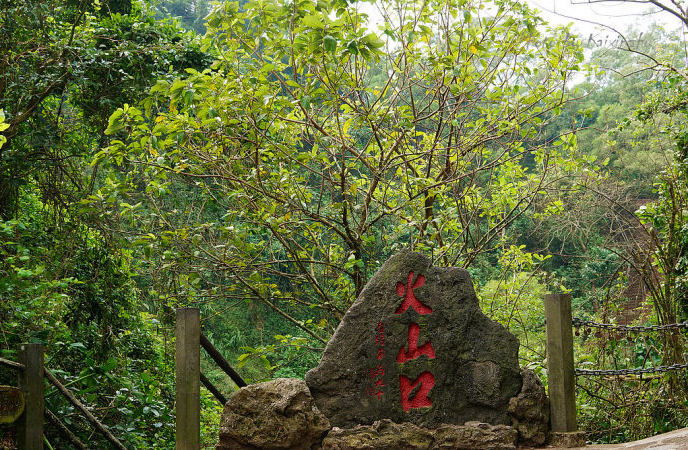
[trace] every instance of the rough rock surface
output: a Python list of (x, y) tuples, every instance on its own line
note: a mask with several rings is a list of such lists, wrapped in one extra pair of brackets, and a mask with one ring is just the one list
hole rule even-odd
[(360, 425), (350, 429), (333, 428), (323, 441), (323, 450), (390, 450), (445, 449), (514, 449), (518, 433), (511, 427), (502, 425), (493, 426), (488, 424), (476, 422), (469, 422), (464, 425), (441, 425), (436, 429), (432, 430), (409, 423), (396, 424), (388, 419), (375, 422), (371, 425)]
[(520, 392), (522, 382), (517, 358), (519, 344), (517, 339), (503, 327), (487, 318), (480, 309), (468, 271), (457, 268), (434, 268), (423, 255), (406, 250), (391, 257), (368, 283), (356, 301), (347, 312), (325, 350), (320, 365), (306, 374), (306, 381), (319, 408), (335, 427), (351, 427), (387, 418), (397, 423), (409, 422), (429, 427), (473, 421), (510, 425), (511, 420), (507, 412), (509, 399)]
[(388, 419), (383, 420), (375, 422), (371, 425), (359, 425), (349, 429), (344, 429), (336, 427), (331, 430), (322, 442), (323, 450), (368, 450), (373, 449), (377, 450), (398, 449), (402, 450), (421, 449), (429, 449), (434, 440), (428, 429), (409, 423), (397, 424)]
[[(575, 432), (554, 432), (550, 433), (550, 447), (561, 448), (576, 448), (585, 447), (586, 437), (586, 433), (581, 431)], [(676, 448), (685, 448), (683, 447), (676, 447), (666, 446), (659, 444), (650, 444), (648, 445), (640, 444), (640, 446), (634, 446), (634, 442), (629, 444), (624, 444), (630, 446), (627, 448), (650, 448), (668, 450)]]
[(549, 401), (546, 395), (544, 387), (539, 379), (532, 370), (524, 368), (521, 373), (523, 381), (523, 385), (521, 391), (517, 396), (510, 399), (508, 411), (512, 419), (512, 425), (518, 432), (520, 445), (537, 447), (545, 444), (549, 427), (549, 418), (550, 414), (549, 405)]
[(273, 449), (310, 449), (313, 445), (317, 446), (330, 427), (328, 420), (316, 407), (305, 382), (298, 379), (277, 379), (268, 382), (251, 385), (243, 388), (233, 394), (226, 403), (222, 414), (219, 438), (216, 450)]

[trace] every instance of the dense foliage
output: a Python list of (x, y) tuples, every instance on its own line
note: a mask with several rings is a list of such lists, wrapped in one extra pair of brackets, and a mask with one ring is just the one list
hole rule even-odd
[[(107, 139), (104, 132), (109, 115), (124, 102), (134, 100), (158, 80), (175, 76), (186, 67), (205, 68), (212, 59), (201, 51), (197, 40), (172, 22), (156, 22), (142, 4), (111, 3), (98, 5), (87, 2), (3, 2), (0, 61), (0, 132), (0, 287), (0, 356), (15, 359), (19, 342), (42, 342), (47, 344), (47, 365), (99, 413), (128, 447), (148, 448), (156, 440), (173, 442), (173, 363), (170, 359), (170, 334), (157, 317), (143, 311), (131, 250), (119, 246), (79, 202), (94, 187), (102, 173), (88, 163)], [(51, 391), (45, 403), (75, 432), (85, 439), (91, 435), (91, 426), (62, 398)], [(0, 384), (14, 383), (16, 377), (2, 369)], [(63, 448), (60, 438), (51, 432), (49, 439), (53, 446)], [(89, 439), (92, 446), (106, 445), (96, 436)], [(155, 420), (141, 421), (143, 415)]]
[(159, 277), (174, 304), (200, 303), (211, 309), (244, 308), (246, 303), (267, 306), (312, 340), (311, 346), (322, 345), (378, 265), (395, 250), (405, 245), (432, 254), (439, 263), (472, 266), (481, 255), (497, 250), (510, 242), (504, 231), (538, 202), (551, 209), (549, 192), (565, 179), (576, 177), (584, 164), (575, 152), (575, 136), (566, 133), (544, 138), (542, 129), (566, 101), (565, 82), (582, 57), (579, 45), (560, 29), (548, 34), (538, 30), (536, 17), (524, 6), (509, 2), (495, 3), (495, 15), (466, 3), (462, 21), (455, 21), (458, 5), (437, 6), (436, 11), (407, 2), (385, 24), (384, 40), (364, 27), (364, 17), (353, 9), (304, 2), (296, 9), (290, 4), (249, 2), (241, 13), (230, 2), (209, 17), (209, 43), (220, 54), (211, 69), (169, 82), (161, 80), (139, 107), (126, 106), (112, 114), (107, 132), (119, 138), (99, 155), (113, 166), (111, 178), (91, 198), (94, 209), (105, 212), (114, 197), (115, 214), (138, 224), (131, 239), (145, 248), (152, 267), (165, 267), (165, 275)]
[[(204, 332), (249, 381), (301, 376), (314, 365), (339, 320), (380, 264), (399, 248), (410, 247), (431, 257), (435, 264), (465, 266), (471, 273), (484, 311), (520, 337), (522, 361), (546, 380), (542, 294), (563, 291), (573, 294), (575, 315), (600, 321), (667, 324), (688, 319), (686, 244), (686, 161), (688, 146), (685, 56), (675, 36), (655, 27), (641, 35), (630, 30), (625, 49), (587, 49), (564, 27), (549, 27), (527, 6), (515, 1), (390, 1), (377, 4), (381, 21), (371, 26), (361, 4), (339, 0), (255, 1), (225, 2), (212, 9), (204, 0), (76, 2), (0, 1), (0, 306), (0, 357), (15, 359), (18, 342), (45, 342), (48, 366), (131, 448), (174, 447), (174, 307), (200, 306)], [(641, 379), (579, 380), (579, 418), (595, 441), (627, 440), (687, 425), (686, 376), (673, 374)], [(628, 343), (613, 333), (584, 334), (576, 345), (577, 364), (586, 367), (643, 367), (684, 362), (685, 339), (677, 334), (654, 335)], [(45, 404), (91, 447), (107, 445), (61, 396), (49, 391)], [(217, 434), (218, 405), (203, 391), (203, 440), (211, 446)], [(227, 394), (236, 387), (205, 359), (202, 371)], [(49, 428), (48, 441), (55, 448), (67, 448), (61, 437)], [(12, 373), (0, 367), (0, 383), (14, 382)]]

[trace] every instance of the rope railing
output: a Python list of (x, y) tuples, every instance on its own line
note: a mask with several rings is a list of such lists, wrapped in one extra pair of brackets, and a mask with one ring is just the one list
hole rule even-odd
[[(200, 351), (202, 347), (219, 368), (226, 373), (237, 386), (243, 387), (248, 384), (227, 361), (213, 344), (200, 330), (199, 310), (195, 308), (181, 308), (177, 310), (176, 353), (176, 439), (178, 448), (198, 448), (200, 432), (200, 405), (199, 384), (204, 385), (220, 404), (224, 405), (227, 400), (220, 390), (200, 371)], [(0, 358), (0, 365), (17, 371), (35, 385), (35, 392), (31, 394), (31, 398), (40, 400), (39, 404), (32, 406), (31, 411), (41, 411), (32, 415), (30, 422), (34, 428), (32, 432), (26, 431), (26, 435), (43, 437), (43, 417), (47, 418), (56, 428), (77, 449), (86, 448), (85, 444), (61, 422), (59, 418), (44, 406), (43, 378), (47, 378), (50, 384), (86, 418), (88, 422), (108, 440), (114, 448), (125, 449), (124, 445), (94, 416), (84, 404), (43, 365), (44, 348), (39, 344), (21, 344), (28, 346), (39, 346), (32, 350), (36, 362), (29, 362), (24, 356), (23, 363)]]

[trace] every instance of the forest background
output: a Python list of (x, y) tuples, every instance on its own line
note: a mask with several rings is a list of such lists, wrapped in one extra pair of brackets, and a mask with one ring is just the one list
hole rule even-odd
[[(0, 357), (15, 359), (18, 342), (45, 342), (47, 364), (129, 448), (165, 448), (174, 446), (174, 308), (200, 306), (203, 331), (251, 383), (278, 377), (300, 377), (317, 363), (322, 349), (350, 304), (383, 261), (400, 248), (410, 247), (431, 257), (436, 265), (468, 268), (485, 312), (520, 337), (522, 362), (547, 382), (542, 297), (546, 292), (570, 292), (576, 317), (623, 324), (669, 324), (688, 320), (686, 157), (688, 153), (685, 35), (656, 25), (642, 31), (628, 28), (613, 46), (592, 45), (563, 27), (548, 26), (526, 5), (511, 1), (379, 2), (379, 23), (369, 29), (359, 4), (344, 1), (255, 1), (212, 5), (204, 1), (0, 1)], [(687, 376), (684, 371), (643, 377), (579, 378), (577, 396), (580, 426), (597, 442), (618, 442), (688, 426)], [(675, 333), (632, 336), (584, 331), (575, 350), (577, 367), (630, 368), (685, 363), (685, 334)], [(71, 405), (49, 392), (46, 404), (90, 446), (104, 445)], [(203, 392), (203, 443), (212, 447), (217, 436), (220, 407)], [(206, 360), (202, 371), (227, 394), (237, 388)], [(46, 439), (55, 449), (68, 446), (50, 428)], [(0, 383), (13, 383), (13, 373), (0, 368)], [(685, 11), (672, 14), (686, 24)]]

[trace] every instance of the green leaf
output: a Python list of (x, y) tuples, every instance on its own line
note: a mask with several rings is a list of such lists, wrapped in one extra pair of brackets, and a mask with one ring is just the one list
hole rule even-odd
[(88, 350), (87, 349), (87, 347), (82, 343), (80, 342), (70, 343), (69, 346), (70, 348), (77, 349), (84, 351)]
[(301, 20), (303, 20), (303, 24), (311, 28), (321, 29), (324, 27), (323, 24), (322, 16), (318, 15), (307, 15)]
[(101, 366), (103, 370), (107, 372), (113, 370), (117, 365), (117, 360), (113, 357), (111, 357)]
[(347, 45), (347, 48), (351, 54), (355, 55), (359, 53), (358, 46), (355, 40), (351, 40)]
[(337, 41), (334, 37), (330, 35), (326, 35), (323, 40), (324, 47), (326, 51), (331, 52), (335, 52), (335, 51), (337, 47)]
[(150, 89), (150, 94), (153, 94), (157, 92), (165, 93), (168, 90), (170, 83), (164, 80), (158, 80), (154, 86)]
[(304, 108), (307, 109), (310, 107), (311, 101), (311, 96), (307, 95), (306, 95), (301, 98), (301, 103)]
[(367, 44), (367, 46), (376, 49), (383, 47), (385, 44), (377, 35), (373, 33), (370, 33), (363, 37), (363, 42)]
[(116, 133), (124, 128), (123, 120), (122, 119), (124, 112), (122, 108), (118, 108), (108, 119), (108, 126), (105, 131), (105, 134), (108, 135)]

